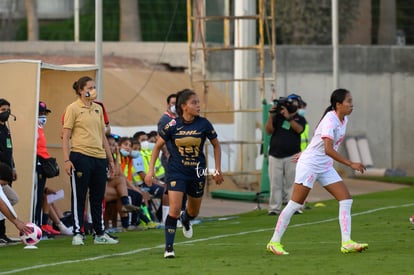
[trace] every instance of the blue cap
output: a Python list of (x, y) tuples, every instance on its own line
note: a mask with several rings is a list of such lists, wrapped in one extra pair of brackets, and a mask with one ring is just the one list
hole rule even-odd
[(116, 134), (112, 134), (112, 133), (106, 136), (109, 138), (114, 138), (116, 141), (119, 140), (120, 136)]
[(292, 93), (293, 94), (288, 95), (288, 98), (294, 100), (295, 99), (300, 101), (301, 100), (301, 96), (300, 96), (296, 94)]

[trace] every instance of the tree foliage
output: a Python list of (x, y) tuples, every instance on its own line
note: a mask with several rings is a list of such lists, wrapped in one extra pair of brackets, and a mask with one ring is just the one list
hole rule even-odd
[[(332, 31), (331, 10), (331, 0), (276, 0), (275, 9), (275, 15), (278, 38), (278, 42), (284, 44), (331, 44)], [(359, 0), (348, 0), (344, 1), (338, 1), (339, 25), (339, 38), (341, 42), (347, 31), (352, 27), (352, 23), (358, 15), (358, 10)]]
[(414, 4), (414, 0), (397, 0), (397, 28), (401, 30), (403, 30), (405, 36), (406, 42), (406, 44), (414, 44), (414, 19), (413, 14)]
[[(64, 20), (55, 22), (45, 22), (39, 26), (39, 34), (40, 40), (59, 41), (70, 41), (74, 39), (74, 18)], [(115, 1), (111, 0), (104, 0), (102, 8), (103, 12), (103, 41), (119, 41), (119, 0)], [(80, 41), (94, 41), (95, 37), (95, 0), (88, 0), (80, 11), (79, 25), (80, 27)], [(26, 21), (23, 21), (17, 34), (17, 40), (27, 40), (27, 25)]]
[[(276, 0), (275, 11), (277, 44), (320, 45), (331, 43), (331, 0)], [(136, 0), (138, 4), (142, 41), (187, 41), (187, 25), (186, 0)], [(64, 41), (72, 41), (74, 37), (74, 26), (73, 17), (66, 20), (52, 21), (39, 21), (39, 39), (47, 41), (59, 40)], [(120, 0), (103, 0), (103, 41), (119, 41), (120, 33)], [(414, 0), (397, 0), (397, 28), (404, 31), (407, 45), (414, 43), (414, 20), (412, 15)], [(348, 31), (353, 27), (352, 23), (358, 15), (358, 6), (361, 0), (339, 0), (339, 38), (341, 42)], [(94, 41), (95, 35), (95, 0), (88, 0), (81, 10), (80, 21), (80, 41)], [(28, 40), (26, 19), (18, 20), (10, 18), (1, 22), (2, 29), (0, 33), (0, 38), (4, 40), (19, 40), (24, 41)], [(379, 8), (379, 0), (371, 0), (372, 8), (372, 43), (377, 44)], [(219, 24), (216, 30), (211, 30), (216, 33), (223, 26)], [(16, 37), (13, 36), (17, 25)]]
[(144, 1), (140, 0), (139, 5), (141, 20), (141, 24), (143, 39), (145, 41), (187, 41), (187, 24), (186, 1), (182, 0), (172, 0), (168, 1), (162, 0), (158, 0)]
[[(141, 28), (143, 41), (186, 41), (187, 22), (186, 21), (186, 1), (182, 0), (138, 0), (141, 23)], [(119, 41), (120, 11), (119, 0), (103, 0), (103, 41)], [(39, 27), (39, 32), (40, 40), (51, 40), (70, 41), (74, 39), (74, 25), (73, 18), (56, 22), (43, 22)], [(88, 0), (80, 12), (80, 41), (94, 41), (95, 35), (95, 0)], [(24, 19), (20, 25), (16, 39), (19, 40), (27, 40), (27, 23)], [(174, 31), (169, 32), (170, 28)]]

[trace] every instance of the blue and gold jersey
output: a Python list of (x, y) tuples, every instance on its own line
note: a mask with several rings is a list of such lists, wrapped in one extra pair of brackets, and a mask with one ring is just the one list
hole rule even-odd
[(206, 138), (210, 140), (217, 138), (217, 135), (211, 123), (205, 118), (198, 116), (190, 123), (185, 123), (179, 118), (177, 118), (172, 120), (158, 133), (166, 142), (171, 141), (171, 147), (169, 164), (170, 174), (169, 176), (171, 180), (178, 179), (193, 179), (198, 177), (197, 169), (199, 170), (206, 168), (206, 159), (203, 151)]

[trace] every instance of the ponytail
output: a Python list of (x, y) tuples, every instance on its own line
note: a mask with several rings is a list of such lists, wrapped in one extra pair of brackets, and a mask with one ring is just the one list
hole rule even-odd
[(343, 103), (346, 97), (346, 95), (350, 93), (348, 90), (340, 88), (341, 89), (337, 89), (332, 92), (330, 100), (331, 105), (327, 107), (320, 120), (318, 123), (318, 125), (327, 113), (331, 111), (336, 110), (336, 104), (339, 103)]
[(321, 118), (318, 123), (319, 124), (326, 114), (331, 111), (335, 109), (331, 106), (333, 105), (331, 105), (327, 107), (324, 112)]

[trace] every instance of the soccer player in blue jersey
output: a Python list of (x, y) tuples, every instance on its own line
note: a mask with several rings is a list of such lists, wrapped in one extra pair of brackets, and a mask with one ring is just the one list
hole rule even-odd
[[(176, 106), (177, 118), (172, 120), (159, 131), (160, 136), (153, 150), (148, 172), (145, 178), (145, 183), (150, 186), (153, 182), (155, 162), (161, 149), (167, 141), (171, 141), (171, 147), (169, 165), (169, 175), (167, 183), (170, 208), (165, 224), (165, 249), (164, 258), (174, 258), (175, 255), (173, 247), (178, 218), (183, 223), (183, 233), (186, 238), (191, 238), (193, 234), (192, 227), (190, 221), (198, 215), (204, 191), (206, 176), (209, 170), (206, 166), (206, 159), (203, 151), (205, 140), (208, 138), (214, 149), (214, 156), (215, 164), (213, 177), (217, 185), (223, 183), (223, 177), (221, 171), (221, 150), (217, 135), (212, 125), (206, 118), (200, 117), (200, 102), (196, 93), (188, 88), (177, 93)], [(184, 212), (180, 215), (181, 207), (184, 194), (187, 194), (187, 206)]]

